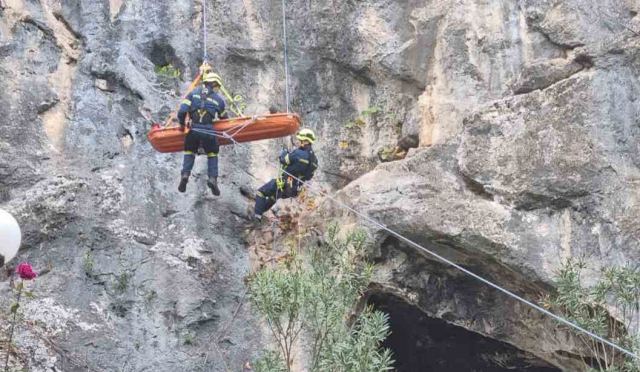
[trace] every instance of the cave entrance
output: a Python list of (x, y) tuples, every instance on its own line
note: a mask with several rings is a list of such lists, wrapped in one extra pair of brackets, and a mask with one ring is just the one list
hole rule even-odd
[(533, 372), (559, 372), (559, 369), (525, 351), (520, 350), (506, 343), (496, 340), (448, 323), (443, 320), (429, 317), (418, 308), (408, 303), (397, 296), (377, 291), (370, 296), (368, 303), (376, 309), (383, 311), (389, 315), (392, 334), (385, 341), (383, 346), (390, 349), (393, 353), (396, 371), (401, 372), (471, 371), (484, 372), (522, 371)]

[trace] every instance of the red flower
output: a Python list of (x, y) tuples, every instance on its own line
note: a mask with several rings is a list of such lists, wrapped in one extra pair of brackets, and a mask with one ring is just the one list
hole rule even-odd
[(29, 264), (25, 262), (23, 262), (18, 265), (16, 269), (16, 273), (20, 276), (21, 279), (26, 280), (31, 280), (37, 277), (37, 272), (33, 271), (33, 267)]

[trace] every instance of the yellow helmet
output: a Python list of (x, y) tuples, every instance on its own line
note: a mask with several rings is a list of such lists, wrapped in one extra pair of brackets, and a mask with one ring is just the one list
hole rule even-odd
[(296, 136), (297, 139), (301, 141), (307, 141), (313, 144), (315, 142), (316, 138), (314, 132), (310, 129), (305, 128), (305, 129), (300, 130)]
[(221, 77), (217, 74), (212, 72), (205, 72), (202, 78), (202, 82), (205, 83), (216, 83), (220, 86), (222, 86), (222, 81)]
[(204, 73), (210, 72), (212, 71), (212, 67), (209, 63), (205, 61), (200, 67), (200, 70), (201, 74), (206, 74)]

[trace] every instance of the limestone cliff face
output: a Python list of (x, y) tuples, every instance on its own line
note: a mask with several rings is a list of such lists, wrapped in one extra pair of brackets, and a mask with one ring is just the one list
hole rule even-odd
[[(596, 266), (638, 260), (638, 210), (640, 87), (640, 38), (632, 30), (640, 30), (639, 5), (634, 0), (407, 1), (287, 1), (292, 107), (321, 138), (316, 148), (323, 169), (316, 180), (352, 205), (423, 244), (534, 300), (547, 289), (562, 258), (587, 254)], [(0, 207), (14, 213), (24, 229), (24, 247), (19, 259), (33, 262), (42, 272), (16, 345), (25, 353), (15, 362), (33, 370), (238, 370), (256, 355), (265, 340), (255, 315), (243, 304), (243, 278), (249, 271), (245, 214), (250, 202), (239, 193), (240, 186), (255, 188), (274, 174), (269, 154), (275, 154), (284, 139), (221, 150), (222, 196), (214, 199), (205, 188), (202, 158), (185, 195), (175, 192), (181, 156), (154, 153), (145, 136), (150, 124), (138, 112), (145, 106), (160, 120), (178, 104), (180, 93), (202, 59), (201, 1), (80, 0), (0, 1)], [(579, 368), (571, 356), (580, 350), (547, 320), (406, 247), (372, 227), (380, 269), (374, 287), (409, 300), (430, 316), (512, 345), (561, 369)], [(230, 0), (208, 3), (209, 57), (231, 88), (245, 97), (248, 113), (263, 113), (272, 105), (284, 108), (281, 1)], [(380, 156), (407, 135), (419, 139), (405, 160), (380, 164)], [(153, 69), (170, 64), (184, 72), (179, 82), (161, 77)], [(326, 202), (316, 216), (341, 217), (340, 209)], [(6, 273), (1, 286), (4, 309), (11, 300)]]

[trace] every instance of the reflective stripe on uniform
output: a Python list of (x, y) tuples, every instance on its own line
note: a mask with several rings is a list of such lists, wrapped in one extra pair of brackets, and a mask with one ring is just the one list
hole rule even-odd
[(304, 164), (309, 164), (309, 161), (305, 159), (299, 159), (299, 163), (300, 162)]
[(184, 151), (184, 154), (187, 155), (192, 155), (195, 153), (192, 151)]
[(276, 199), (272, 196), (267, 196), (262, 193), (263, 192), (258, 191), (256, 194), (258, 198), (259, 197), (264, 198), (270, 200), (274, 200)]
[(182, 104), (188, 105), (189, 106), (191, 105), (191, 101), (187, 99), (184, 99), (182, 102)]
[(207, 152), (207, 157), (214, 157), (218, 156), (218, 153), (214, 152), (209, 152), (208, 154)]
[(193, 95), (192, 96), (192, 97), (200, 99), (198, 98), (202, 98), (200, 97), (202, 96), (195, 94)]
[(214, 103), (217, 106), (219, 106), (219, 102), (211, 98), (207, 98), (207, 101)]
[(290, 164), (289, 154), (287, 154), (284, 159), (286, 164)]

